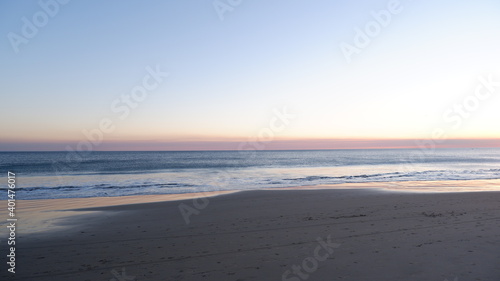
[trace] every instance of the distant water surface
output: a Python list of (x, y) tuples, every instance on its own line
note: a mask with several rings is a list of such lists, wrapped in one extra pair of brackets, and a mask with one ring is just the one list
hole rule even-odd
[[(17, 199), (30, 199), (83, 197), (183, 193), (223, 190), (241, 190), (327, 184), (398, 181), (440, 181), (457, 180), (500, 179), (500, 149), (437, 149), (433, 151), (414, 149), (352, 150), (280, 151), (255, 151), (251, 152), (233, 151), (159, 152), (93, 152), (80, 157), (73, 153), (63, 152), (0, 152), (0, 166), (6, 175), (9, 170), (17, 174)], [(6, 192), (1, 192), (0, 198), (6, 199)], [(6, 190), (6, 183), (0, 189)]]

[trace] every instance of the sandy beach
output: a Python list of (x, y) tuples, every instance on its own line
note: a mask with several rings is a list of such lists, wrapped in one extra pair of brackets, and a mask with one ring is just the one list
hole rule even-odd
[[(473, 280), (500, 280), (500, 192), (492, 192), (419, 193), (367, 188), (363, 186), (347, 189), (338, 186), (334, 189), (326, 187), (274, 190), (244, 191), (194, 199), (153, 196), (136, 196), (124, 198), (88, 198), (20, 201), (16, 254), (16, 274), (8, 273), (5, 263), (6, 242), (2, 240), (2, 280), (270, 280), (420, 280), (452, 281)], [(42, 226), (50, 231), (32, 231), (36, 221)], [(30, 217), (31, 228), (22, 220)]]
[(500, 19), (500, 1), (414, 1), (410, 0), (332, 1), (253, 1), (231, 0), (191, 1), (139, 1), (1, 0), (3, 42), (0, 46), (0, 92), (2, 96), (0, 132), (0, 281), (500, 281)]

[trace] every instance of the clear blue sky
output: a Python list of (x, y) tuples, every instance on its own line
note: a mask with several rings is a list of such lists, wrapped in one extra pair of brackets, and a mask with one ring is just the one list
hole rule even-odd
[[(23, 36), (23, 16), (33, 23), (33, 16), (44, 12), (38, 1), (0, 1), (0, 61), (1, 125), (0, 150), (59, 150), (86, 138), (82, 131), (96, 129), (105, 117), (113, 122), (114, 131), (102, 134), (104, 143), (121, 143), (123, 149), (147, 149), (148, 143), (189, 142), (231, 142), (229, 147), (221, 144), (219, 148), (231, 149), (233, 144), (258, 136), (284, 107), (295, 116), (283, 130), (273, 131), (274, 139), (292, 140), (329, 139), (411, 139), (426, 138), (437, 128), (443, 129), (450, 138), (500, 138), (498, 127), (500, 119), (500, 89), (462, 116), (453, 107), (474, 93), (481, 75), (500, 82), (500, 1), (399, 1), (399, 12), (391, 15), (390, 22), (372, 37), (369, 44), (361, 48), (347, 60), (341, 48), (342, 42), (355, 47), (356, 28), (364, 29), (374, 18), (370, 11), (387, 10), (389, 1), (245, 1), (220, 17), (211, 1), (84, 1), (74, 0), (64, 5), (58, 3), (58, 11), (26, 42), (13, 47), (12, 34)], [(111, 109), (113, 102), (143, 82), (149, 66), (170, 74), (123, 118)]]

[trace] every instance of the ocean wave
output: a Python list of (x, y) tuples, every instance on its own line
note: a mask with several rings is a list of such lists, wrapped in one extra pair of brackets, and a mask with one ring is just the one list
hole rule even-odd
[(282, 180), (289, 181), (313, 181), (317, 180), (334, 179), (351, 179), (362, 178), (366, 179), (369, 178), (380, 177), (390, 175), (395, 175), (406, 176), (405, 174), (401, 175), (401, 173), (397, 172), (394, 172), (390, 173), (386, 173), (368, 174), (354, 175), (334, 176), (311, 176), (296, 178), (286, 178)]
[[(89, 186), (53, 186), (49, 187), (45, 186), (27, 187), (16, 187), (16, 190), (25, 192), (41, 190), (47, 191), (50, 190), (65, 190), (72, 191), (88, 189), (130, 189), (153, 188), (161, 188), (184, 187), (193, 187), (198, 186), (194, 184), (174, 183), (167, 183), (159, 184), (153, 183), (151, 184), (145, 184), (119, 185), (115, 185), (101, 184)], [(1, 187), (0, 190), (6, 190), (9, 188)]]
[(382, 173), (335, 176), (310, 176), (294, 178), (285, 178), (281, 180), (287, 182), (304, 182), (313, 183), (315, 182), (336, 184), (334, 183), (354, 182), (387, 181), (405, 181), (412, 180), (416, 181), (437, 180), (462, 180), (485, 179), (500, 179), (500, 169), (479, 169), (477, 170), (433, 170), (419, 171), (404, 173), (400, 172)]

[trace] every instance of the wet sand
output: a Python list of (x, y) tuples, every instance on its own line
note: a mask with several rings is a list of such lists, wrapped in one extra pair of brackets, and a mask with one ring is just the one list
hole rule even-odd
[[(322, 187), (275, 190), (245, 191), (204, 198), (171, 201), (155, 196), (145, 197), (36, 200), (19, 202), (18, 240), (16, 246), (16, 274), (8, 274), (6, 263), (6, 241), (2, 238), (2, 265), (1, 280), (259, 280), (437, 280), (500, 280), (500, 192), (412, 193), (368, 188), (360, 186), (348, 189)], [(44, 225), (52, 231), (22, 231), (29, 213), (45, 213), (49, 210), (77, 209), (65, 217), (47, 215)], [(165, 202), (138, 203), (160, 200)]]

